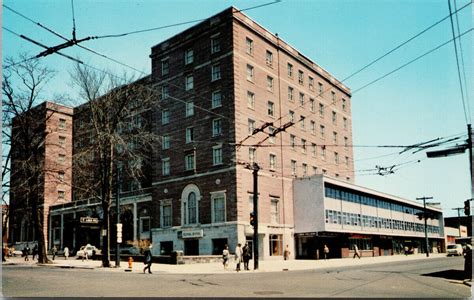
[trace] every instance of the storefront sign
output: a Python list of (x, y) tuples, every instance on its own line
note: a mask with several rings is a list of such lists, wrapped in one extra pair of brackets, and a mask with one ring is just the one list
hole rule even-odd
[(182, 231), (182, 233), (181, 235), (183, 239), (190, 238), (202, 238), (203, 236), (203, 230), (201, 229), (196, 229), (198, 230), (194, 230)]
[(87, 224), (97, 224), (99, 223), (99, 219), (98, 218), (90, 217), (81, 217), (80, 219), (80, 223)]

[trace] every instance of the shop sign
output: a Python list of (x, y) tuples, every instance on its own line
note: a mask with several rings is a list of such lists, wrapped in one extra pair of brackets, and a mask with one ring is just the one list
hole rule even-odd
[(99, 219), (98, 218), (90, 217), (81, 217), (80, 219), (80, 223), (87, 224), (97, 224), (99, 223)]
[(203, 229), (195, 229), (197, 230), (192, 230), (182, 231), (181, 236), (183, 239), (190, 238), (202, 238), (203, 236)]

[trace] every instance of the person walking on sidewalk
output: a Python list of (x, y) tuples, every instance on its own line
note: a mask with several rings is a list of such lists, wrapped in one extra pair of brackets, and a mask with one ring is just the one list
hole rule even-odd
[(243, 254), (244, 270), (249, 270), (249, 261), (251, 257), (250, 249), (247, 242), (242, 249)]
[(38, 252), (38, 248), (37, 245), (35, 245), (32, 250), (32, 259), (34, 262), (36, 255), (37, 257)]
[(235, 253), (236, 267), (236, 271), (238, 272), (240, 271), (240, 267), (242, 259), (242, 250), (241, 245), (242, 244), (238, 243), (235, 249)]
[(361, 256), (360, 258), (360, 253), (357, 245), (355, 243), (354, 248), (354, 254), (353, 258), (354, 258), (357, 256), (360, 260)]
[(324, 251), (323, 249), (324, 253), (324, 258), (326, 261), (327, 257), (328, 259), (329, 253), (330, 252), (328, 247), (325, 243), (324, 247)]
[(53, 256), (52, 259), (55, 260), (55, 257), (57, 253), (57, 249), (55, 244), (51, 250)]
[(228, 269), (227, 268), (229, 257), (229, 252), (227, 244), (224, 247), (223, 254), (222, 252), (223, 258), (223, 262), (224, 270)]
[(69, 255), (69, 250), (67, 246), (64, 248), (64, 252), (65, 260), (67, 260)]
[(289, 247), (287, 244), (286, 247), (283, 254), (284, 254), (284, 260), (288, 260), (291, 253), (289, 249)]
[(29, 256), (28, 258), (30, 249), (28, 245), (28, 244), (24, 247), (23, 251), (24, 259), (25, 261), (29, 261)]
[(144, 275), (145, 273), (145, 272), (148, 268), (148, 273), (151, 274), (152, 274), (151, 270), (152, 260), (152, 256), (151, 252), (152, 246), (151, 244), (148, 249), (144, 251), (144, 264), (146, 265), (143, 270)]

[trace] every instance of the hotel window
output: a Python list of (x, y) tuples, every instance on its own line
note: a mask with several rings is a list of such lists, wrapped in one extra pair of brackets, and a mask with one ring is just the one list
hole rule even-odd
[(275, 154), (271, 154), (269, 155), (270, 169), (273, 170), (274, 170), (276, 166), (276, 156)]
[(317, 155), (317, 148), (316, 144), (312, 143), (311, 148), (311, 153), (313, 157), (316, 157)]
[(305, 130), (305, 118), (304, 116), (300, 116), (300, 126), (302, 130)]
[(194, 141), (194, 129), (193, 127), (189, 127), (187, 128), (186, 129), (186, 143), (190, 143)]
[(310, 75), (308, 78), (309, 84), (309, 88), (310, 90), (314, 90), (314, 80)]
[(161, 95), (160, 99), (163, 100), (167, 99), (169, 96), (169, 86), (167, 85), (163, 85), (161, 88)]
[(212, 94), (212, 108), (222, 107), (222, 103), (221, 101), (222, 95), (220, 90), (216, 91), (215, 90)]
[(65, 148), (66, 144), (66, 137), (64, 136), (59, 136), (58, 142), (60, 147)]
[(193, 89), (194, 84), (193, 75), (187, 75), (185, 78), (185, 90), (187, 91)]
[(314, 175), (318, 174), (317, 173), (317, 169), (318, 170), (316, 166), (312, 166), (313, 174)]
[(325, 176), (327, 174), (327, 170), (323, 169), (322, 172)]
[(253, 56), (253, 40), (251, 40), (251, 39), (247, 37), (246, 40), (246, 53)]
[(280, 223), (280, 219), (279, 204), (279, 200), (277, 199), (271, 199), (271, 223)]
[(346, 156), (345, 159), (345, 164), (346, 168), (349, 168), (349, 157)]
[(335, 105), (336, 101), (336, 96), (334, 91), (331, 91), (331, 96), (332, 104)]
[(183, 204), (183, 210), (184, 214), (183, 218), (184, 220), (184, 224), (197, 224), (198, 206), (196, 193), (193, 191), (188, 194), (188, 195)]
[(305, 177), (307, 176), (307, 165), (306, 163), (302, 163), (302, 172), (303, 172), (302, 176)]
[(348, 138), (346, 137), (344, 137), (344, 147), (347, 148), (348, 146)]
[(290, 110), (289, 113), (290, 121), (293, 122), (294, 122), (294, 112)]
[(275, 128), (271, 126), (269, 128), (269, 142), (273, 144), (274, 144), (276, 139), (275, 136), (276, 135), (273, 135), (275, 131)]
[(211, 54), (219, 52), (221, 50), (221, 46), (219, 37), (217, 36), (213, 36), (215, 37), (211, 37)]
[(290, 141), (291, 149), (295, 150), (295, 141), (296, 137), (295, 136), (291, 134), (290, 137)]
[(213, 81), (221, 79), (221, 69), (220, 64), (217, 64), (212, 66), (211, 71), (212, 78), (210, 79)]
[(310, 99), (310, 111), (313, 112), (314, 112), (315, 108), (315, 100), (311, 98)]
[(346, 99), (342, 98), (342, 107), (343, 111), (346, 111)]
[(170, 148), (170, 136), (168, 135), (163, 135), (162, 138), (162, 150), (165, 150)]
[(318, 88), (319, 96), (322, 96), (323, 92), (323, 84), (320, 82), (318, 82)]
[(150, 229), (150, 217), (140, 217), (140, 233), (144, 234), (149, 233)]
[(65, 130), (66, 128), (66, 119), (60, 118), (58, 122), (58, 129)]
[(310, 128), (311, 134), (313, 134), (314, 136), (315, 132), (316, 125), (315, 121), (312, 121), (311, 119), (310, 124)]
[(299, 93), (299, 98), (300, 106), (304, 106), (305, 102), (305, 97), (304, 93)]
[(58, 173), (58, 177), (59, 181), (63, 182), (64, 181), (65, 173), (66, 172), (61, 171), (59, 172)]
[(291, 160), (291, 174), (294, 176), (298, 175), (297, 174), (297, 162), (295, 160)]
[(267, 90), (273, 92), (273, 84), (274, 82), (272, 77), (271, 76), (267, 76)]
[(65, 199), (65, 191), (58, 191), (58, 199), (63, 200)]
[(212, 217), (213, 223), (216, 223), (225, 222), (226, 218), (225, 209), (225, 194), (223, 193), (212, 193), (211, 197), (212, 205)]
[(59, 162), (57, 163), (64, 164), (66, 159), (66, 155), (62, 154), (59, 154), (58, 157), (57, 161)]
[(252, 165), (253, 164), (255, 160), (256, 148), (254, 148), (250, 147), (249, 150), (249, 161)]
[(170, 175), (170, 158), (167, 157), (162, 159), (162, 175), (165, 176)]
[(337, 124), (337, 115), (335, 111), (333, 111), (332, 114), (332, 122), (333, 124)]
[(274, 103), (270, 101), (268, 101), (267, 106), (267, 110), (268, 116), (269, 116), (273, 117), (274, 115)]
[(293, 93), (294, 89), (292, 87), (288, 87), (288, 99), (289, 101), (293, 101)]
[(169, 60), (167, 59), (165, 59), (161, 61), (161, 70), (162, 76), (169, 74)]
[(343, 127), (346, 131), (347, 129), (347, 118), (345, 117), (343, 117)]
[(254, 120), (248, 119), (248, 131), (249, 135), (252, 135), (254, 130), (255, 130), (255, 122)]
[(267, 50), (266, 53), (266, 62), (267, 66), (268, 66), (272, 67), (273, 61), (273, 56), (272, 52), (271, 52)]
[(162, 125), (168, 124), (170, 121), (170, 113), (168, 109), (164, 109), (163, 111), (162, 109)]
[(253, 82), (254, 74), (254, 67), (248, 64), (247, 65), (246, 71), (247, 75), (247, 80)]
[(334, 152), (334, 162), (336, 165), (339, 164), (339, 156), (337, 152)]
[(298, 71), (298, 81), (300, 85), (303, 85), (304, 83), (304, 75), (303, 71), (299, 70)]
[(336, 145), (337, 144), (338, 136), (337, 132), (333, 132), (333, 143)]
[(269, 245), (270, 249), (269, 250), (270, 256), (282, 256), (283, 252), (283, 235), (279, 234), (271, 234), (269, 240)]
[(248, 108), (252, 108), (253, 110), (255, 103), (255, 97), (254, 93), (253, 93), (249, 91), (247, 93), (247, 102)]
[(192, 49), (189, 49), (185, 51), (185, 65), (187, 65), (193, 63), (194, 59), (194, 54)]
[(186, 117), (193, 116), (194, 114), (194, 103), (193, 101), (189, 101), (185, 103), (185, 115)]
[(222, 120), (220, 119), (214, 119), (212, 125), (213, 130), (212, 132), (213, 136), (217, 136), (222, 134)]
[[(321, 157), (324, 161), (326, 158), (326, 150), (325, 146), (322, 146), (321, 149)], [(325, 171), (326, 170), (323, 170), (323, 174)]]
[(195, 168), (195, 158), (194, 153), (190, 153), (190, 154), (185, 155), (185, 170), (187, 171), (194, 170)]
[(325, 127), (324, 125), (320, 125), (320, 134), (321, 138), (325, 138)]
[(320, 103), (319, 106), (319, 113), (320, 117), (324, 117), (324, 115), (325, 109), (324, 104)]
[(293, 65), (289, 63), (287, 65), (287, 71), (288, 77), (292, 77), (293, 75)]
[(302, 153), (306, 153), (306, 141), (305, 139), (301, 139), (301, 149)]
[(213, 149), (213, 166), (221, 165), (223, 163), (223, 159), (222, 154), (223, 156), (222, 146), (220, 145), (218, 146), (214, 146)]

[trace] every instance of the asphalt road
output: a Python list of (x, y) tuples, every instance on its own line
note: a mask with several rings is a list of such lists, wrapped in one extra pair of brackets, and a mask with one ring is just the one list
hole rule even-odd
[(389, 297), (471, 298), (471, 288), (461, 283), (464, 259), (460, 256), (427, 260), (369, 265), (357, 267), (319, 269), (315, 270), (279, 272), (246, 272), (222, 274), (170, 274), (159, 271), (159, 265), (153, 265), (154, 273), (148, 274), (117, 272), (95, 269), (91, 270), (12, 265), (3, 266), (2, 280), (4, 297), (95, 297), (100, 296), (123, 297), (263, 297)]

